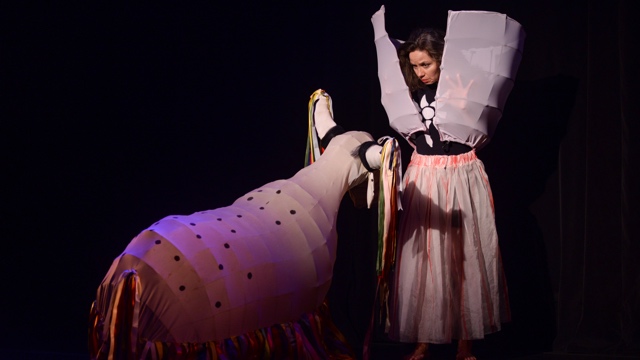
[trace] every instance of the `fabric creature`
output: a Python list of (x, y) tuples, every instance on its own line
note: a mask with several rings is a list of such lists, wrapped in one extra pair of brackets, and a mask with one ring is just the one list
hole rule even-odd
[[(324, 301), (331, 284), (337, 244), (336, 219), (341, 201), (348, 190), (366, 180), (368, 172), (353, 151), (362, 143), (373, 139), (365, 132), (348, 132), (334, 138), (324, 152), (317, 160), (288, 179), (271, 182), (240, 197), (231, 206), (184, 215), (167, 216), (141, 232), (114, 261), (97, 291), (97, 297), (91, 309), (90, 350), (92, 359), (126, 359), (311, 358), (355, 358), (337, 328), (332, 327)], [(327, 332), (335, 342), (333, 348), (327, 339)]]

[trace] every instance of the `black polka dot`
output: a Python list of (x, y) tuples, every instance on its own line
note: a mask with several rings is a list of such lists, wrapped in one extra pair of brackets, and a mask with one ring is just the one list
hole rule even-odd
[(226, 244), (225, 242), (224, 247), (228, 249), (229, 247), (230, 249), (230, 246), (227, 242)]
[(157, 239), (159, 240), (155, 240), (155, 244), (161, 244), (161, 240)]
[(243, 218), (241, 217), (243, 216), (238, 214), (237, 217), (239, 218)]
[(253, 200), (253, 197), (250, 197), (246, 200), (250, 201)]
[(221, 302), (219, 301), (218, 300), (215, 304), (216, 308), (220, 308), (221, 306)]
[(180, 261), (180, 256), (176, 256), (178, 255), (174, 256), (174, 260), (176, 261)]
[(232, 233), (236, 233), (236, 230), (232, 229), (231, 232)]
[(276, 194), (280, 194), (281, 192), (281, 190), (277, 190), (276, 193)]
[(252, 274), (250, 271), (247, 275), (248, 280), (249, 279), (252, 279)]
[(183, 291), (187, 288), (186, 287), (182, 285), (182, 286), (179, 287), (180, 292), (181, 291)]
[(225, 267), (221, 264), (219, 264), (218, 268), (220, 269), (218, 270), (223, 270), (224, 268)]
[(263, 210), (264, 210), (264, 207), (261, 207), (258, 209)]
[(262, 192), (262, 189), (258, 190), (256, 191), (258, 192)]
[(197, 224), (193, 223), (190, 223), (191, 226), (195, 226)]
[(293, 214), (291, 215), (296, 214), (296, 211), (294, 210), (290, 210), (290, 214)]
[(222, 219), (221, 218), (217, 218), (217, 221), (222, 221)]
[(275, 224), (276, 222), (276, 225), (281, 225), (281, 222), (278, 220), (276, 220)]
[(197, 234), (196, 233), (196, 237), (199, 239), (203, 238), (202, 237), (201, 235)]

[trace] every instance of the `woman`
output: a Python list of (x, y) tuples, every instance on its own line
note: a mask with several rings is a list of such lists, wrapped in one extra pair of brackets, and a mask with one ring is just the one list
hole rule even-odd
[[(471, 352), (471, 341), (500, 330), (501, 323), (509, 320), (509, 311), (496, 230), (492, 195), (487, 175), (475, 151), (486, 144), (492, 135), (511, 87), (519, 63), (523, 34), (520, 25), (502, 14), (483, 12), (449, 12), (446, 50), (443, 32), (427, 29), (417, 31), (396, 50), (384, 27), (384, 7), (372, 17), (377, 52), (382, 101), (392, 127), (416, 149), (404, 175), (403, 209), (398, 234), (396, 269), (391, 299), (389, 336), (397, 341), (418, 343), (410, 359), (414, 360), (428, 357), (428, 343), (448, 343), (458, 339), (457, 359), (475, 359)], [(506, 31), (498, 33), (501, 20)], [(481, 27), (469, 29), (468, 23)], [(375, 144), (366, 153), (375, 151)], [(469, 40), (476, 43), (470, 47)]]
[[(398, 54), (402, 71), (414, 101), (420, 106), (420, 112), (427, 131), (420, 130), (412, 133), (408, 139), (416, 148), (404, 178), (405, 188), (403, 203), (408, 211), (402, 216), (399, 238), (399, 255), (396, 281), (397, 289), (392, 300), (392, 326), (390, 336), (400, 341), (419, 342), (410, 359), (422, 359), (427, 355), (428, 343), (448, 343), (452, 338), (458, 338), (458, 358), (472, 358), (470, 341), (461, 332), (463, 325), (456, 308), (460, 308), (464, 278), (463, 263), (465, 256), (462, 217), (462, 209), (453, 198), (463, 191), (461, 184), (450, 186), (461, 174), (456, 173), (479, 172), (473, 180), (486, 179), (480, 162), (470, 146), (454, 141), (441, 141), (439, 133), (433, 122), (435, 114), (435, 96), (440, 76), (440, 68), (444, 44), (444, 33), (434, 29), (420, 29), (412, 33), (408, 40), (399, 47)], [(490, 204), (490, 194), (484, 194), (483, 204)], [(474, 209), (474, 211), (489, 211), (485, 209)]]
[(437, 29), (416, 29), (410, 36), (408, 40), (398, 47), (398, 56), (401, 69), (413, 100), (419, 105), (422, 121), (426, 127), (426, 131), (420, 130), (411, 133), (409, 140), (414, 146), (417, 153), (423, 155), (455, 155), (471, 151), (471, 147), (457, 142), (442, 143), (437, 129), (433, 123), (435, 112), (435, 96), (440, 76), (440, 68), (444, 46), (444, 33)]

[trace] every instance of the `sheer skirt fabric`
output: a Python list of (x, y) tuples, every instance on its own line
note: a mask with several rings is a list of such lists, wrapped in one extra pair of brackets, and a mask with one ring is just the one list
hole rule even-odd
[(504, 277), (495, 223), (493, 200), (488, 178), (482, 162), (476, 157), (475, 150), (464, 154), (453, 156), (427, 156), (414, 153), (404, 177), (405, 190), (402, 197), (403, 211), (400, 221), (396, 268), (391, 305), (389, 334), (391, 338), (404, 342), (448, 343), (455, 339), (481, 339), (486, 334), (500, 330), (502, 324), (510, 319), (506, 284)]

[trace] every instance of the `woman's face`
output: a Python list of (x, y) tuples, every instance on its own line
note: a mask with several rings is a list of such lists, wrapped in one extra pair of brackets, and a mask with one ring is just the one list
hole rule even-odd
[(423, 50), (416, 50), (409, 53), (409, 59), (413, 69), (415, 73), (421, 81), (425, 84), (430, 85), (438, 82), (440, 74), (440, 70), (439, 65), (429, 54), (429, 53)]

